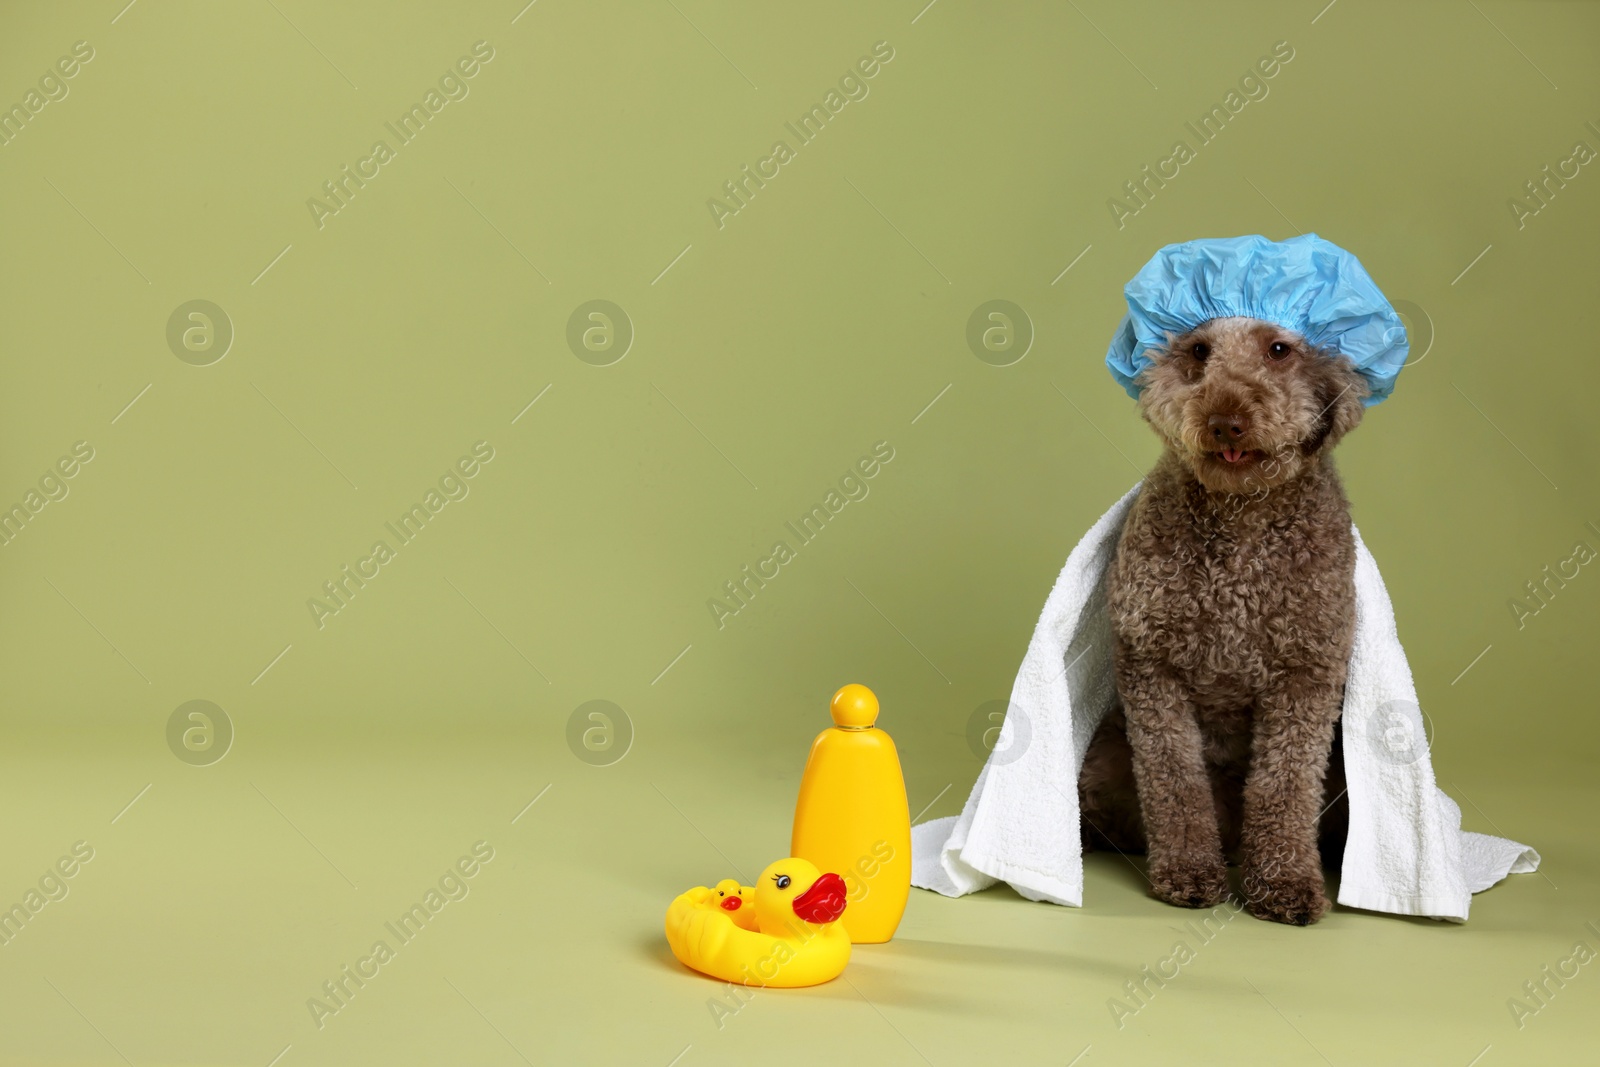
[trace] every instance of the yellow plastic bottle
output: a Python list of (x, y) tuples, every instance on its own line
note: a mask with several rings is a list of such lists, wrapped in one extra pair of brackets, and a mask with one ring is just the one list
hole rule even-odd
[(816, 736), (804, 770), (793, 825), (791, 852), (823, 870), (839, 873), (845, 879), (848, 904), (841, 921), (854, 944), (889, 942), (900, 922), (909, 894), (911, 871), (910, 818), (906, 789), (896, 748), (890, 736), (874, 725), (879, 712), (878, 698), (865, 686), (850, 683), (836, 692), (829, 707), (835, 725)]

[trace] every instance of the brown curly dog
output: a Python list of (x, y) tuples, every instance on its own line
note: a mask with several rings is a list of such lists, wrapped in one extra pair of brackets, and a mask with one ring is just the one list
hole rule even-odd
[(1328, 908), (1321, 862), (1337, 863), (1347, 818), (1342, 765), (1335, 741), (1355, 623), (1354, 550), (1349, 507), (1329, 452), (1361, 419), (1367, 384), (1345, 357), (1311, 347), (1301, 335), (1255, 319), (1232, 316), (1209, 321), (1169, 342), (1141, 377), (1140, 411), (1166, 445), (1127, 519), (1105, 581), (1120, 706), (1109, 713), (1090, 742), (1079, 784), (1086, 847), (1147, 852), (1152, 895), (1178, 906), (1211, 907), (1228, 893), (1228, 857), (1240, 863), (1244, 907), (1260, 918), (1301, 925), (1317, 921)]

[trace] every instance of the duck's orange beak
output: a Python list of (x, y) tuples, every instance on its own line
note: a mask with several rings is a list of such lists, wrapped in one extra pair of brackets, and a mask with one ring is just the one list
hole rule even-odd
[(725, 898), (720, 902), (720, 907), (731, 912), (739, 910), (742, 905), (742, 898), (735, 896)]
[(831, 923), (839, 919), (846, 907), (846, 884), (838, 874), (826, 873), (819, 876), (807, 891), (793, 899), (792, 908), (797, 916), (807, 922), (817, 924)]

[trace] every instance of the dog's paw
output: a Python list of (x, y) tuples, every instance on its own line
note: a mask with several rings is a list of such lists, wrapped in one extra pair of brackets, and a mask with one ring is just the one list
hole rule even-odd
[(1246, 870), (1242, 884), (1246, 909), (1257, 918), (1298, 926), (1310, 925), (1324, 916), (1331, 905), (1326, 895), (1324, 879), (1320, 870), (1266, 876), (1258, 871)]
[(1149, 873), (1152, 895), (1158, 899), (1180, 907), (1201, 908), (1214, 906), (1224, 900), (1228, 887), (1227, 867), (1220, 857), (1210, 858), (1190, 857), (1182, 860), (1152, 863)]

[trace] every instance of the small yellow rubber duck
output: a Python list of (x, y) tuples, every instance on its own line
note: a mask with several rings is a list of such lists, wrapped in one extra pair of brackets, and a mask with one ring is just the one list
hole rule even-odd
[(715, 886), (716, 905), (727, 912), (734, 923), (742, 929), (753, 932), (758, 931), (759, 927), (754, 906), (754, 887), (741, 886), (735, 879), (724, 879)]
[[(678, 896), (666, 911), (665, 932), (674, 956), (688, 967), (724, 980), (754, 986), (789, 988), (816, 985), (833, 979), (843, 971), (851, 953), (850, 937), (838, 920), (846, 908), (846, 886), (839, 874), (819, 873), (815, 865), (794, 856), (768, 865), (752, 890), (728, 879), (713, 889), (698, 886)], [(754, 913), (754, 930), (734, 918), (746, 910)], [(753, 909), (745, 903), (747, 891), (754, 897)], [(741, 903), (729, 908), (732, 898)]]

